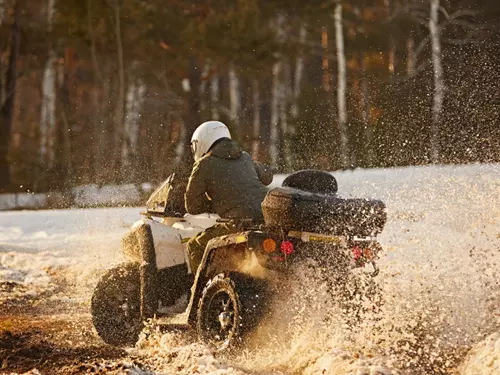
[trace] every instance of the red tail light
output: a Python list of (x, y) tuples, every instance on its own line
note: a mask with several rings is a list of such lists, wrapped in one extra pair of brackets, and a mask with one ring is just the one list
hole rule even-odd
[(280, 249), (281, 253), (282, 253), (287, 256), (292, 254), (294, 251), (294, 246), (292, 242), (290, 241), (283, 241), (282, 243), (281, 241)]
[(363, 251), (359, 246), (355, 246), (352, 248), (352, 252), (355, 260), (357, 260), (362, 256), (363, 252)]

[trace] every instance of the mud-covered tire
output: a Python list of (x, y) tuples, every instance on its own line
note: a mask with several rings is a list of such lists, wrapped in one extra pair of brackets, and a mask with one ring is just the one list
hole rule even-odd
[[(264, 306), (264, 296), (261, 288), (256, 280), (244, 275), (235, 273), (228, 275), (220, 274), (211, 279), (205, 288), (199, 301), (197, 312), (197, 330), (199, 339), (215, 353), (230, 353), (242, 344), (247, 333), (257, 325)], [(221, 313), (227, 313), (228, 323), (224, 329), (221, 319)]]
[(140, 276), (138, 263), (127, 263), (118, 266), (108, 271), (100, 280), (95, 288), (91, 301), (91, 311), (93, 323), (100, 337), (108, 344), (116, 346), (133, 346), (137, 341), (140, 333), (143, 328), (143, 323), (140, 313)]

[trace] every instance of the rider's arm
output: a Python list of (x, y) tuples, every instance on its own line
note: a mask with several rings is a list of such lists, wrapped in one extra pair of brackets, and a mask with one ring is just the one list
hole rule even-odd
[(209, 212), (211, 211), (211, 205), (206, 195), (206, 185), (204, 176), (200, 167), (203, 160), (202, 158), (200, 161), (195, 163), (192, 170), (187, 187), (185, 195), (185, 201), (186, 211), (191, 214), (199, 214)]
[(270, 185), (273, 179), (273, 175), (271, 169), (267, 166), (256, 161), (254, 161), (254, 167), (260, 180), (265, 186)]
[(270, 185), (273, 179), (273, 175), (271, 170), (272, 169), (267, 166), (256, 161), (251, 157), (249, 153), (245, 152), (243, 152), (244, 156), (251, 160), (253, 162), (254, 168), (257, 174), (259, 179), (265, 186)]

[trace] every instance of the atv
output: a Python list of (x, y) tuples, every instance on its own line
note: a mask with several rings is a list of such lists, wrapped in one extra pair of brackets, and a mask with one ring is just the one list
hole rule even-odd
[[(344, 198), (337, 195), (337, 182), (331, 174), (314, 170), (303, 170), (288, 176), (280, 187), (271, 188), (262, 204), (264, 223), (258, 223), (244, 219), (231, 221), (237, 229), (236, 233), (212, 239), (208, 244), (197, 272), (193, 273), (189, 266), (186, 243), (193, 236), (223, 219), (211, 214), (193, 216), (179, 212), (183, 204), (173, 204), (174, 198), (180, 196), (175, 175), (171, 175), (148, 199), (143, 216), (122, 239), (122, 251), (128, 261), (106, 272), (99, 281), (92, 296), (91, 309), (93, 323), (99, 335), (106, 343), (117, 346), (135, 345), (147, 319), (154, 318), (155, 323), (165, 327), (195, 329), (200, 340), (216, 352), (227, 351), (237, 346), (260, 321), (270, 292), (268, 279), (271, 274), (286, 274), (292, 265), (305, 258), (315, 258), (321, 262), (332, 265), (330, 272), (339, 273), (338, 281), (353, 269), (372, 265), (371, 277), (379, 273), (375, 261), (381, 248), (376, 238), (386, 223), (386, 210), (383, 202), (375, 200)], [(187, 307), (183, 313), (173, 313), (168, 309), (188, 295)]]

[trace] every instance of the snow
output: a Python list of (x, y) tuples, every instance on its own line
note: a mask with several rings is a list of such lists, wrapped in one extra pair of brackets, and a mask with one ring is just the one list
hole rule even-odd
[[(388, 224), (379, 239), (385, 251), (379, 262), (381, 271), (377, 279), (385, 301), (380, 315), (367, 316), (355, 330), (348, 330), (329, 313), (314, 297), (321, 294), (322, 285), (311, 284), (315, 276), (304, 271), (295, 281), (302, 284), (289, 289), (296, 292), (296, 298), (277, 308), (277, 316), (262, 327), (263, 335), (257, 350), (243, 353), (233, 361), (215, 358), (194, 340), (170, 334), (152, 336), (136, 349), (151, 359), (152, 368), (159, 373), (169, 373), (179, 365), (183, 368), (175, 373), (228, 374), (260, 373), (265, 374), (423, 374), (431, 368), (452, 372), (458, 361), (462, 362), (457, 375), (491, 375), (499, 373), (500, 359), (500, 288), (497, 283), (500, 275), (500, 164), (459, 166), (431, 166), (334, 172), (343, 196), (366, 196), (384, 200), (388, 207)], [(35, 291), (51, 285), (51, 273), (47, 270), (64, 268), (88, 288), (95, 284), (97, 272), (119, 261), (119, 238), (139, 216), (140, 208), (109, 208), (105, 209), (75, 209), (69, 210), (0, 212), (0, 281), (16, 281)], [(276, 176), (273, 184), (280, 184), (285, 176)], [(303, 303), (304, 295), (309, 295), (312, 302)]]
[(60, 210), (30, 211), (8, 211), (0, 213), (0, 281), (11, 281), (25, 285), (31, 285), (37, 288), (50, 286), (49, 270), (53, 269), (70, 268), (74, 277), (82, 282), (88, 283), (92, 281), (89, 277), (94, 275), (94, 271), (105, 268), (119, 259), (120, 238), (140, 216), (138, 208), (109, 208), (105, 209), (82, 209)]
[(80, 207), (135, 205), (140, 202), (143, 193), (149, 193), (152, 187), (150, 183), (144, 183), (139, 186), (132, 184), (99, 186), (95, 184), (84, 185), (73, 188), (67, 196), (59, 192), (37, 193), (0, 194), (0, 210), (19, 209), (37, 209), (45, 207), (59, 207), (65, 205), (70, 201), (73, 206)]
[(27, 209), (31, 209), (44, 206), (47, 204), (48, 199), (47, 195), (42, 193), (38, 194), (26, 193), (22, 193), (18, 194), (0, 194), (0, 210), (5, 210), (14, 208)]
[(80, 207), (103, 205), (124, 205), (132, 203), (134, 204), (140, 200), (140, 192), (134, 184), (130, 184), (114, 186), (107, 185), (100, 187), (91, 183), (90, 185), (83, 186), (73, 189), (74, 200), (74, 204)]

